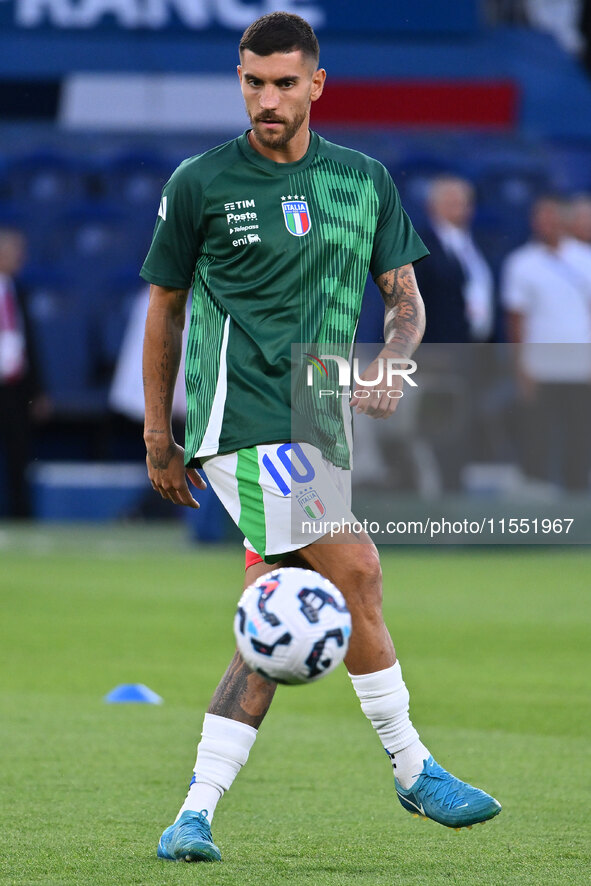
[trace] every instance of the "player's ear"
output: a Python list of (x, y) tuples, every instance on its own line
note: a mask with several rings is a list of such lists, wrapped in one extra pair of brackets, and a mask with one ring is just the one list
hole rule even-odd
[(311, 101), (316, 101), (322, 94), (326, 78), (326, 70), (323, 68), (319, 68), (314, 74), (312, 80)]
[(240, 64), (238, 65), (237, 66), (237, 74), (240, 82), (242, 85), (242, 65)]

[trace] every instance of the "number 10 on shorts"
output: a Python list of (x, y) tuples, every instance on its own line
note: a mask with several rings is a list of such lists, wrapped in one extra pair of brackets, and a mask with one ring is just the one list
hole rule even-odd
[(278, 446), (275, 454), (277, 459), (273, 458), (266, 452), (261, 461), (282, 495), (287, 496), (291, 493), (291, 479), (299, 483), (308, 483), (312, 481), (315, 475), (315, 470), (299, 443), (285, 443)]

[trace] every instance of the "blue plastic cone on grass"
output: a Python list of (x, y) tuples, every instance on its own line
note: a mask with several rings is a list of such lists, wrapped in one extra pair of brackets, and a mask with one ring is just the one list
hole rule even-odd
[(133, 703), (156, 704), (162, 704), (163, 700), (160, 696), (148, 687), (140, 683), (134, 684), (122, 684), (116, 687), (104, 697), (104, 701), (108, 703)]

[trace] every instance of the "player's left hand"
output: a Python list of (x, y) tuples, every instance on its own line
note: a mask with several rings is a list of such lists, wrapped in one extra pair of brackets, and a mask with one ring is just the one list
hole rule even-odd
[(375, 419), (382, 419), (389, 418), (394, 412), (402, 396), (403, 378), (399, 375), (394, 375), (389, 384), (386, 378), (386, 373), (382, 372), (383, 365), (377, 357), (360, 376), (361, 380), (369, 382), (375, 379), (380, 379), (373, 384), (355, 384), (350, 404), (357, 414), (363, 413)]

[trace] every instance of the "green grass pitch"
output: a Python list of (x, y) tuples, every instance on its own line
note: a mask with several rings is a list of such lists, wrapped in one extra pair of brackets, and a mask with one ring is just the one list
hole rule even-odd
[[(18, 529), (0, 526), (0, 818), (1, 822), (0, 883), (61, 886), (160, 886), (191, 883), (244, 886), (379, 884), (580, 884), (589, 882), (591, 834), (589, 719), (589, 644), (591, 552), (585, 549), (383, 550), (386, 613), (411, 694), (413, 720), (438, 761), (459, 776), (492, 792), (505, 807), (497, 820), (457, 834), (431, 822), (414, 819), (399, 806), (388, 761), (356, 701), (344, 669), (311, 687), (281, 687), (246, 767), (218, 808), (212, 831), (225, 859), (220, 866), (162, 862), (154, 855), (161, 830), (173, 820), (190, 778), (204, 708), (233, 650), (232, 618), (241, 583), (243, 558), (239, 545), (216, 550), (185, 547), (179, 528)], [(122, 682), (143, 682), (165, 698), (162, 706), (104, 704), (103, 695)]]

